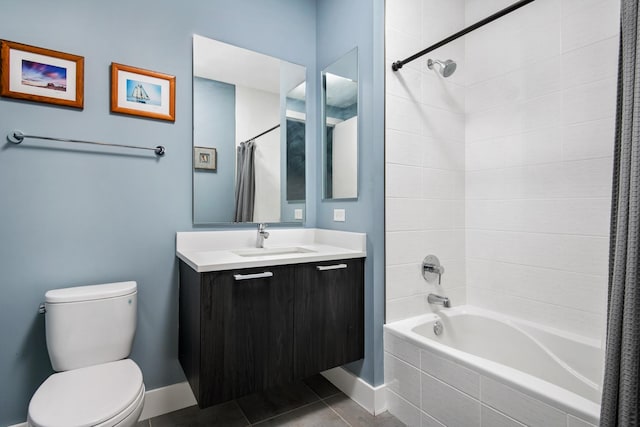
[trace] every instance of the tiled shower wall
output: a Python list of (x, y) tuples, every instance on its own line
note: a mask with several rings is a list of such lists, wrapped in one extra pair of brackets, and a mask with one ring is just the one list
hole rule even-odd
[[(464, 213), (465, 171), (464, 66), (459, 62), (459, 71), (445, 81), (426, 67), (426, 57), (406, 65), (400, 72), (395, 73), (390, 70), (392, 61), (404, 58), (420, 50), (432, 40), (437, 40), (464, 26), (464, 2), (460, 0), (387, 0), (386, 11), (386, 295), (386, 320), (391, 321), (413, 316), (429, 310), (425, 295), (431, 292), (449, 296), (457, 305), (465, 302), (465, 228)], [(421, 276), (420, 267), (423, 258), (429, 254), (437, 255), (447, 271), (442, 278), (442, 286), (427, 284)], [(464, 40), (460, 40), (441, 49), (440, 58), (455, 58), (464, 62)]]
[[(431, 291), (450, 296), (455, 306), (467, 302), (599, 339), (604, 326), (613, 133), (615, 109), (619, 0), (539, 0), (431, 54), (433, 58), (457, 60), (459, 70), (446, 81), (426, 68), (426, 58), (407, 65), (398, 73), (387, 71), (386, 130), (387, 322), (430, 310), (424, 296)], [(514, 2), (510, 0), (446, 0), (387, 1), (387, 66), (462, 28)], [(428, 252), (438, 255), (447, 269), (441, 287), (426, 284), (419, 275), (419, 263)]]
[[(619, 17), (619, 1), (539, 0), (507, 17), (466, 36), (466, 228), (467, 298), (469, 303), (599, 339), (603, 331), (606, 305), (609, 221), (616, 90)], [(513, 1), (468, 0), (466, 4), (466, 23), (470, 24)]]

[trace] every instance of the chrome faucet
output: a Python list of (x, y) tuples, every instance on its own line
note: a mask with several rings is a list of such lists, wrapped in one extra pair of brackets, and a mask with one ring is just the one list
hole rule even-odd
[(448, 297), (446, 297), (440, 296), (432, 293), (428, 295), (427, 299), (428, 303), (433, 304), (441, 304), (443, 307), (448, 308), (450, 307), (450, 301)]
[(256, 245), (257, 248), (263, 248), (264, 246), (264, 239), (267, 239), (269, 236), (269, 232), (266, 231), (266, 224), (262, 223), (261, 222), (258, 226)]

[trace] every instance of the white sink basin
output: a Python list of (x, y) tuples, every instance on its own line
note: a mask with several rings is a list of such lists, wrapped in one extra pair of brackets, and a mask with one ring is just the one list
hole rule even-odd
[(230, 251), (233, 253), (240, 256), (247, 257), (254, 257), (276, 255), (294, 254), (307, 253), (312, 253), (317, 251), (301, 247), (280, 247), (278, 248), (257, 248), (238, 250)]

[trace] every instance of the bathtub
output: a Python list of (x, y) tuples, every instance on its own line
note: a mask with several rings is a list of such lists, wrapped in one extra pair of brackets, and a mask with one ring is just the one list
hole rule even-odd
[[(599, 419), (603, 353), (599, 342), (471, 306), (461, 306), (384, 325), (385, 379), (389, 411), (405, 423), (412, 426), (503, 426), (579, 427), (599, 425)], [(438, 336), (433, 330), (437, 321), (443, 328)]]

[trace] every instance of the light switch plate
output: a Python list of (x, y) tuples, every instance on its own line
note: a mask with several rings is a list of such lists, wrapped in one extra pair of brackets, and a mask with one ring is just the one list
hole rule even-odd
[(346, 220), (346, 214), (345, 209), (334, 209), (334, 211), (333, 220), (336, 222), (345, 222)]
[(302, 220), (303, 218), (303, 210), (301, 209), (294, 209), (294, 219), (298, 220)]

